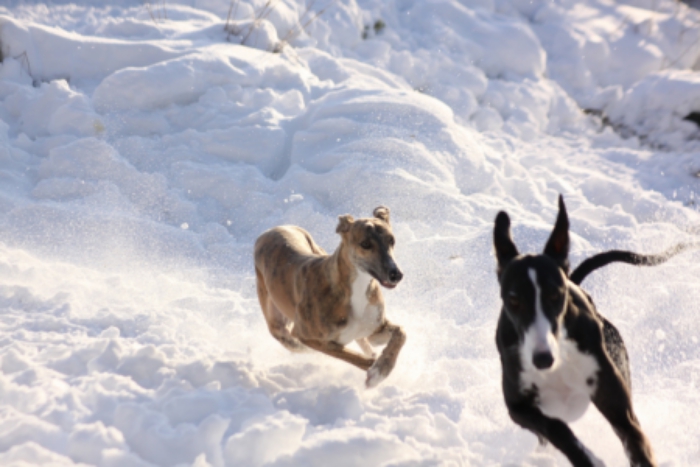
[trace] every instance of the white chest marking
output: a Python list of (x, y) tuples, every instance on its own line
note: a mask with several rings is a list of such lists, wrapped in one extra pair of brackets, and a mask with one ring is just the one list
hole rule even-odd
[[(535, 289), (535, 320), (526, 333), (520, 348), (521, 364), (523, 369), (521, 375), (521, 389), (526, 391), (536, 387), (538, 393), (537, 405), (545, 415), (567, 422), (572, 422), (580, 418), (585, 412), (596, 389), (599, 366), (595, 358), (578, 350), (576, 342), (567, 338), (566, 330), (560, 321), (558, 337), (551, 332), (551, 324), (543, 312), (541, 300), (541, 293), (535, 269), (529, 269), (528, 274)], [(533, 352), (549, 350), (555, 359), (551, 368), (539, 371), (532, 362)]]
[(357, 275), (352, 285), (351, 300), (351, 311), (348, 317), (348, 322), (339, 335), (338, 342), (345, 345), (355, 340), (367, 337), (376, 331), (380, 323), (380, 312), (378, 307), (370, 304), (367, 296), (368, 288), (373, 278), (368, 274), (358, 270)]
[(576, 342), (566, 338), (566, 331), (562, 330), (562, 336), (559, 340), (559, 363), (547, 370), (537, 370), (532, 363), (523, 366), (521, 377), (522, 390), (537, 388), (537, 405), (545, 415), (567, 422), (572, 422), (578, 419), (584, 414), (597, 387), (597, 374), (600, 368), (594, 357), (578, 350)]

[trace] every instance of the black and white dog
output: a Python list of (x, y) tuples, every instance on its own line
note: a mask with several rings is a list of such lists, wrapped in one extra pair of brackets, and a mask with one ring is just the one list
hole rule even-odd
[(578, 286), (586, 275), (598, 268), (615, 261), (639, 265), (656, 265), (693, 245), (681, 245), (661, 255), (643, 255), (622, 251), (609, 251), (585, 260), (569, 277), (569, 223), (563, 199), (560, 195), (558, 218), (543, 253), (538, 255), (520, 255), (511, 237), (509, 216), (503, 211), (495, 219), (494, 243), (498, 264), (497, 271), (503, 303), (496, 332), (496, 341), (502, 365), (502, 387), (509, 414), (515, 423), (535, 433), (542, 443), (549, 441), (566, 456), (575, 467), (604, 465), (576, 437), (566, 423), (581, 418), (591, 400), (609, 422), (623, 443), (631, 466), (657, 466), (652, 449), (633, 410), (628, 357), (621, 335), (615, 327), (597, 311), (590, 296)]

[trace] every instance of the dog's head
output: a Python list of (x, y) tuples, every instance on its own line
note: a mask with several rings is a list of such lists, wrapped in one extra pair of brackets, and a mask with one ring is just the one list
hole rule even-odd
[(387, 288), (394, 288), (401, 280), (403, 276), (394, 259), (393, 254), (395, 240), (390, 223), (390, 212), (388, 208), (381, 206), (375, 209), (372, 218), (355, 219), (350, 215), (339, 216), (339, 221), (336, 231), (341, 235), (343, 243), (348, 249), (350, 259), (356, 267), (372, 276), (383, 286)]
[(559, 357), (558, 338), (561, 332), (563, 316), (568, 302), (567, 278), (569, 267), (568, 257), (569, 245), (569, 222), (562, 196), (559, 196), (559, 213), (553, 230), (542, 254), (536, 255), (520, 255), (512, 239), (510, 231), (510, 220), (506, 212), (500, 212), (496, 217), (494, 231), (494, 243), (498, 264), (497, 272), (501, 288), (501, 296), (503, 303), (503, 311), (510, 320), (517, 331), (520, 339), (520, 349), (524, 365), (532, 365), (539, 370), (546, 370), (556, 365)]

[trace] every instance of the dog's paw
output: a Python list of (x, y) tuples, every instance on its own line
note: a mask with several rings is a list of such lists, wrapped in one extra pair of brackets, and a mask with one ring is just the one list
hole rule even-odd
[(372, 366), (367, 372), (366, 384), (366, 388), (370, 389), (375, 387), (386, 378), (386, 375), (382, 375), (379, 370), (379, 369), (374, 366)]
[(369, 369), (367, 372), (366, 387), (371, 388), (375, 387), (387, 377), (393, 368), (393, 363), (385, 358), (380, 358), (375, 361), (375, 362)]
[(308, 352), (312, 349), (309, 348), (296, 338), (291, 336), (283, 336), (278, 338), (279, 342), (286, 348), (291, 352), (296, 353)]

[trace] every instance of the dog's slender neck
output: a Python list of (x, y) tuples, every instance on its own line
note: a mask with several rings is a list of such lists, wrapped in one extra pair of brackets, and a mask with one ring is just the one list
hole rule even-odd
[(349, 248), (343, 240), (334, 252), (334, 253), (324, 258), (325, 266), (326, 267), (332, 282), (335, 284), (343, 284), (350, 288), (354, 280), (362, 271), (354, 264), (350, 258)]

